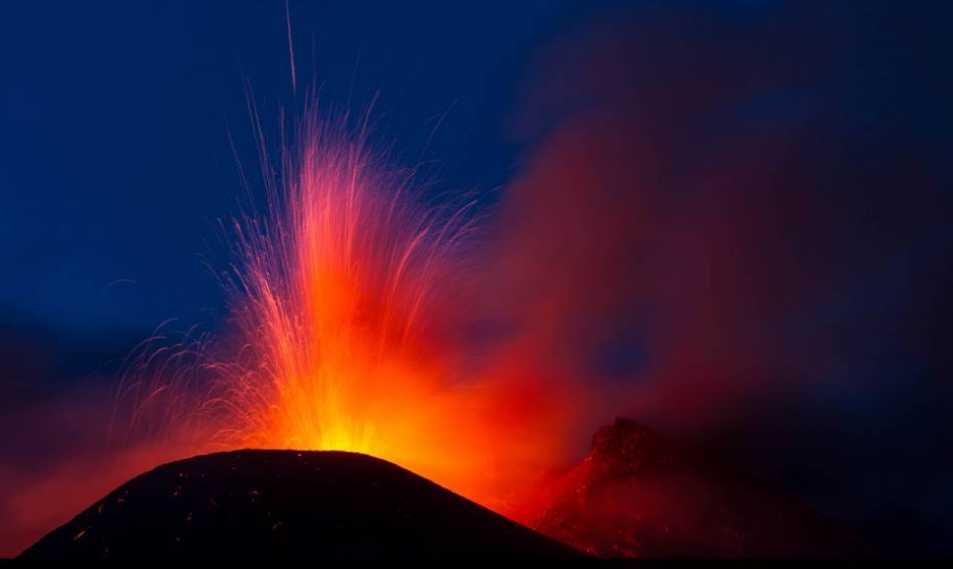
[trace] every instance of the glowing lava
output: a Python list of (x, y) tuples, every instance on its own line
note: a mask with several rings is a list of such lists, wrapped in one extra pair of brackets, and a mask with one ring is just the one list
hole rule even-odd
[[(452, 304), (461, 275), (458, 246), (471, 228), (464, 208), (448, 215), (415, 208), (408, 199), (407, 177), (383, 175), (360, 140), (351, 141), (339, 131), (322, 127), (311, 111), (299, 132), (296, 145), (282, 154), (280, 182), (269, 188), (270, 210), (266, 219), (239, 224), (239, 242), (243, 264), (237, 275), (235, 313), (242, 336), (241, 366), (229, 366), (215, 397), (205, 404), (225, 414), (215, 439), (227, 447), (280, 448), (359, 451), (393, 461), (482, 503), (501, 509), (513, 488), (527, 485), (549, 467), (565, 441), (559, 425), (567, 423), (564, 402), (538, 378), (494, 361), (493, 373), (476, 376), (456, 370), (446, 307)], [(265, 180), (278, 179), (266, 166)]]

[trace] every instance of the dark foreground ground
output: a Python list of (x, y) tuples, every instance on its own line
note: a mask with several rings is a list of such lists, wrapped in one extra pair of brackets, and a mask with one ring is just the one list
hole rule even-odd
[(581, 554), (494, 513), (396, 465), (364, 455), (341, 452), (252, 451), (248, 450), (208, 455), (167, 464), (131, 480), (23, 552), (22, 559), (270, 559), (293, 558), (331, 560), (361, 559), (513, 557), (574, 558)]

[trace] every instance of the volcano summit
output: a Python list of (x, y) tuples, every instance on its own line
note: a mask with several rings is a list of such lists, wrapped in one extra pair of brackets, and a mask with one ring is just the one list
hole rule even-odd
[(272, 559), (356, 560), (507, 556), (543, 558), (571, 558), (581, 555), (573, 550), (506, 519), (394, 464), (365, 455), (335, 451), (313, 452), (247, 450), (206, 455), (163, 465), (126, 483), (23, 552), (20, 559), (243, 559)]

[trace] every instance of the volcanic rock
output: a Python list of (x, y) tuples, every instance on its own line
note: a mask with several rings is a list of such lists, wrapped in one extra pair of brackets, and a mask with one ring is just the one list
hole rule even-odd
[(502, 556), (553, 558), (573, 558), (581, 554), (498, 515), (396, 465), (364, 455), (341, 452), (311, 452), (248, 450), (207, 455), (163, 465), (126, 483), (20, 554), (22, 559), (282, 559), (409, 559)]
[(852, 532), (822, 516), (807, 504), (769, 488), (706, 453), (662, 435), (630, 419), (618, 419), (612, 425), (601, 428), (593, 437), (591, 450), (582, 462), (543, 488), (533, 502), (534, 518), (523, 518), (532, 527), (556, 539), (600, 557), (691, 558), (822, 558), (864, 555), (864, 551)]

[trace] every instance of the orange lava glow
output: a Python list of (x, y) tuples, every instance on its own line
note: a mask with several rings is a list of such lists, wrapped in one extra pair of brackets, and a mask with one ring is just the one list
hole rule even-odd
[(282, 154), (279, 177), (266, 168), (266, 180), (281, 179), (270, 188), (270, 212), (266, 219), (238, 224), (242, 264), (236, 280), (234, 317), (241, 329), (243, 366), (229, 366), (213, 399), (205, 403), (224, 416), (214, 439), (227, 447), (357, 451), (390, 460), (496, 510), (505, 510), (514, 493), (539, 478), (563, 451), (571, 394), (550, 388), (544, 379), (509, 363), (514, 357), (497, 355), (476, 374), (460, 369), (450, 337), (447, 307), (463, 300), (454, 296), (460, 280), (459, 249), (471, 230), (465, 208), (446, 214), (413, 207), (406, 182), (383, 174), (363, 145), (319, 124), (312, 111), (298, 133), (297, 143)]

